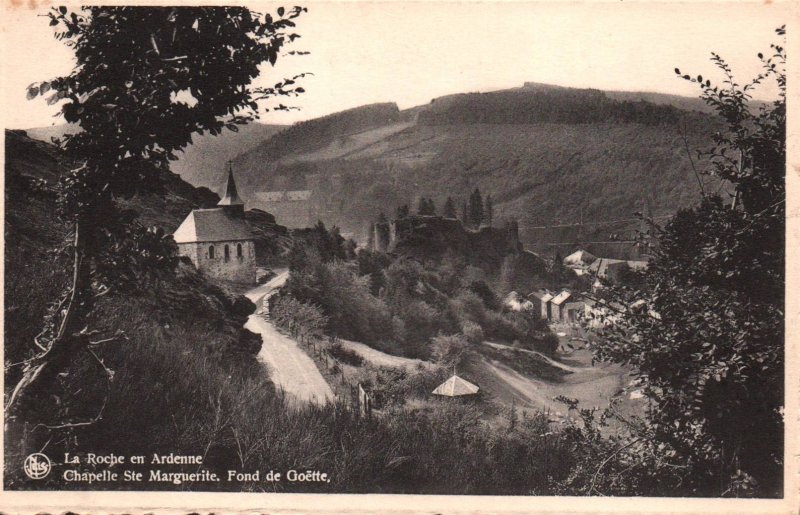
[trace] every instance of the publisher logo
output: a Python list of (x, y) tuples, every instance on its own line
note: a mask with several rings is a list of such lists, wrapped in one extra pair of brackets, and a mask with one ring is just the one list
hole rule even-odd
[(49, 459), (46, 455), (39, 453), (35, 453), (28, 455), (24, 462), (24, 466), (23, 466), (25, 474), (32, 479), (41, 479), (47, 476), (51, 469), (51, 463)]

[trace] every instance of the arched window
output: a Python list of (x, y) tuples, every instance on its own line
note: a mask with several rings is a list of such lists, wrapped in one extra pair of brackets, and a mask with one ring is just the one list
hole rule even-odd
[(208, 249), (208, 258), (210, 259), (214, 259), (215, 257), (215, 249), (213, 245), (210, 245)]
[(227, 261), (230, 259), (230, 252), (229, 245), (225, 244), (224, 247), (224, 260)]
[(237, 245), (237, 257), (241, 258), (242, 256), (243, 258), (243, 252), (242, 245), (243, 244), (239, 243)]

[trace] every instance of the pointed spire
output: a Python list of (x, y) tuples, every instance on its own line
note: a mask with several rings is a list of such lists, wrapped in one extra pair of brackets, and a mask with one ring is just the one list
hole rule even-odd
[(239, 196), (237, 190), (232, 169), (232, 161), (228, 161), (228, 175), (225, 190), (225, 194), (218, 204), (220, 206), (225, 206), (244, 205), (244, 203)]

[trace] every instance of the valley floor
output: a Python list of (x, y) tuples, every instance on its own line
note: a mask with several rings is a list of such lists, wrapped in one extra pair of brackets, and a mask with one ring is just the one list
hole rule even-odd
[[(555, 359), (540, 355), (545, 362), (566, 373), (557, 380), (541, 378), (511, 365), (508, 361), (495, 359), (492, 355), (481, 354), (470, 363), (469, 371), (474, 375), (471, 379), (482, 387), (485, 393), (503, 404), (514, 404), (521, 410), (543, 410), (549, 413), (552, 419), (558, 420), (567, 417), (567, 406), (555, 400), (558, 395), (577, 400), (581, 408), (605, 408), (611, 399), (618, 396), (621, 401), (621, 409), (627, 412), (634, 411), (641, 402), (627, 392), (632, 378), (628, 369), (615, 364), (593, 363), (590, 349), (580, 348), (567, 355), (558, 352)], [(512, 356), (516, 353), (540, 354), (535, 352), (493, 343), (485, 342), (486, 346), (499, 349)]]
[[(562, 420), (569, 416), (565, 405), (555, 399), (560, 395), (577, 400), (581, 408), (605, 408), (613, 397), (619, 398), (621, 412), (632, 414), (642, 409), (642, 402), (631, 389), (632, 376), (627, 368), (614, 364), (594, 363), (591, 351), (569, 334), (557, 331), (560, 342), (559, 350), (553, 358), (538, 352), (487, 341), (473, 355), (463, 370), (457, 371), (460, 375), (480, 386), (484, 399), (506, 406), (514, 405), (522, 411), (546, 411), (553, 420)], [(250, 316), (244, 328), (261, 335), (263, 342), (258, 358), (267, 368), (274, 384), (292, 399), (299, 402), (324, 403), (334, 400), (334, 393), (312, 358), (298, 343), (276, 329), (266, 313), (258, 313)], [(358, 342), (339, 340), (344, 347), (358, 354), (369, 364), (376, 367), (403, 368), (410, 370), (427, 365), (424, 361), (390, 355)], [(288, 271), (282, 271), (272, 280), (245, 293), (250, 300), (257, 302), (281, 288), (288, 278)], [(522, 357), (533, 359), (533, 363), (549, 373), (544, 375), (521, 364)], [(355, 368), (344, 366), (353, 373)]]

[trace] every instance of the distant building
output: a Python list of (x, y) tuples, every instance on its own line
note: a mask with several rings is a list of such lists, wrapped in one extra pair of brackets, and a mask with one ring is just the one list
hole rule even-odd
[(575, 265), (584, 266), (588, 266), (598, 258), (587, 251), (583, 250), (579, 250), (567, 256), (563, 260), (563, 264), (567, 266)]
[(564, 308), (565, 318), (563, 321), (567, 322), (574, 323), (578, 322), (582, 317), (585, 309), (585, 305), (583, 301), (575, 299), (570, 299), (570, 302), (565, 303)]
[(648, 265), (648, 261), (638, 260), (621, 260), (605, 258), (598, 258), (586, 269), (597, 278), (593, 287), (593, 290), (603, 286), (599, 279), (604, 279), (614, 283), (618, 281), (625, 270), (641, 271), (646, 269)]
[(552, 294), (546, 290), (542, 289), (534, 292), (529, 295), (528, 298), (532, 303), (534, 307), (534, 310), (542, 319), (549, 320), (551, 316), (550, 313), (550, 302), (553, 298)]
[(563, 259), (563, 263), (565, 266), (574, 270), (577, 275), (583, 275), (591, 264), (598, 259), (597, 257), (585, 250), (579, 250), (567, 256)]
[(572, 295), (569, 291), (563, 290), (550, 300), (550, 320), (553, 322), (564, 322), (568, 321), (566, 306), (567, 302), (571, 299)]
[(232, 170), (229, 163), (228, 176), (224, 195), (217, 208), (192, 210), (173, 235), (178, 247), (179, 255), (188, 257), (198, 270), (211, 277), (241, 283), (253, 284), (256, 280), (256, 263), (254, 237), (244, 218), (244, 204), (237, 192)]
[(252, 203), (257, 208), (265, 211), (274, 215), (277, 224), (293, 229), (311, 227), (316, 223), (311, 190), (279, 191), (256, 192)]

